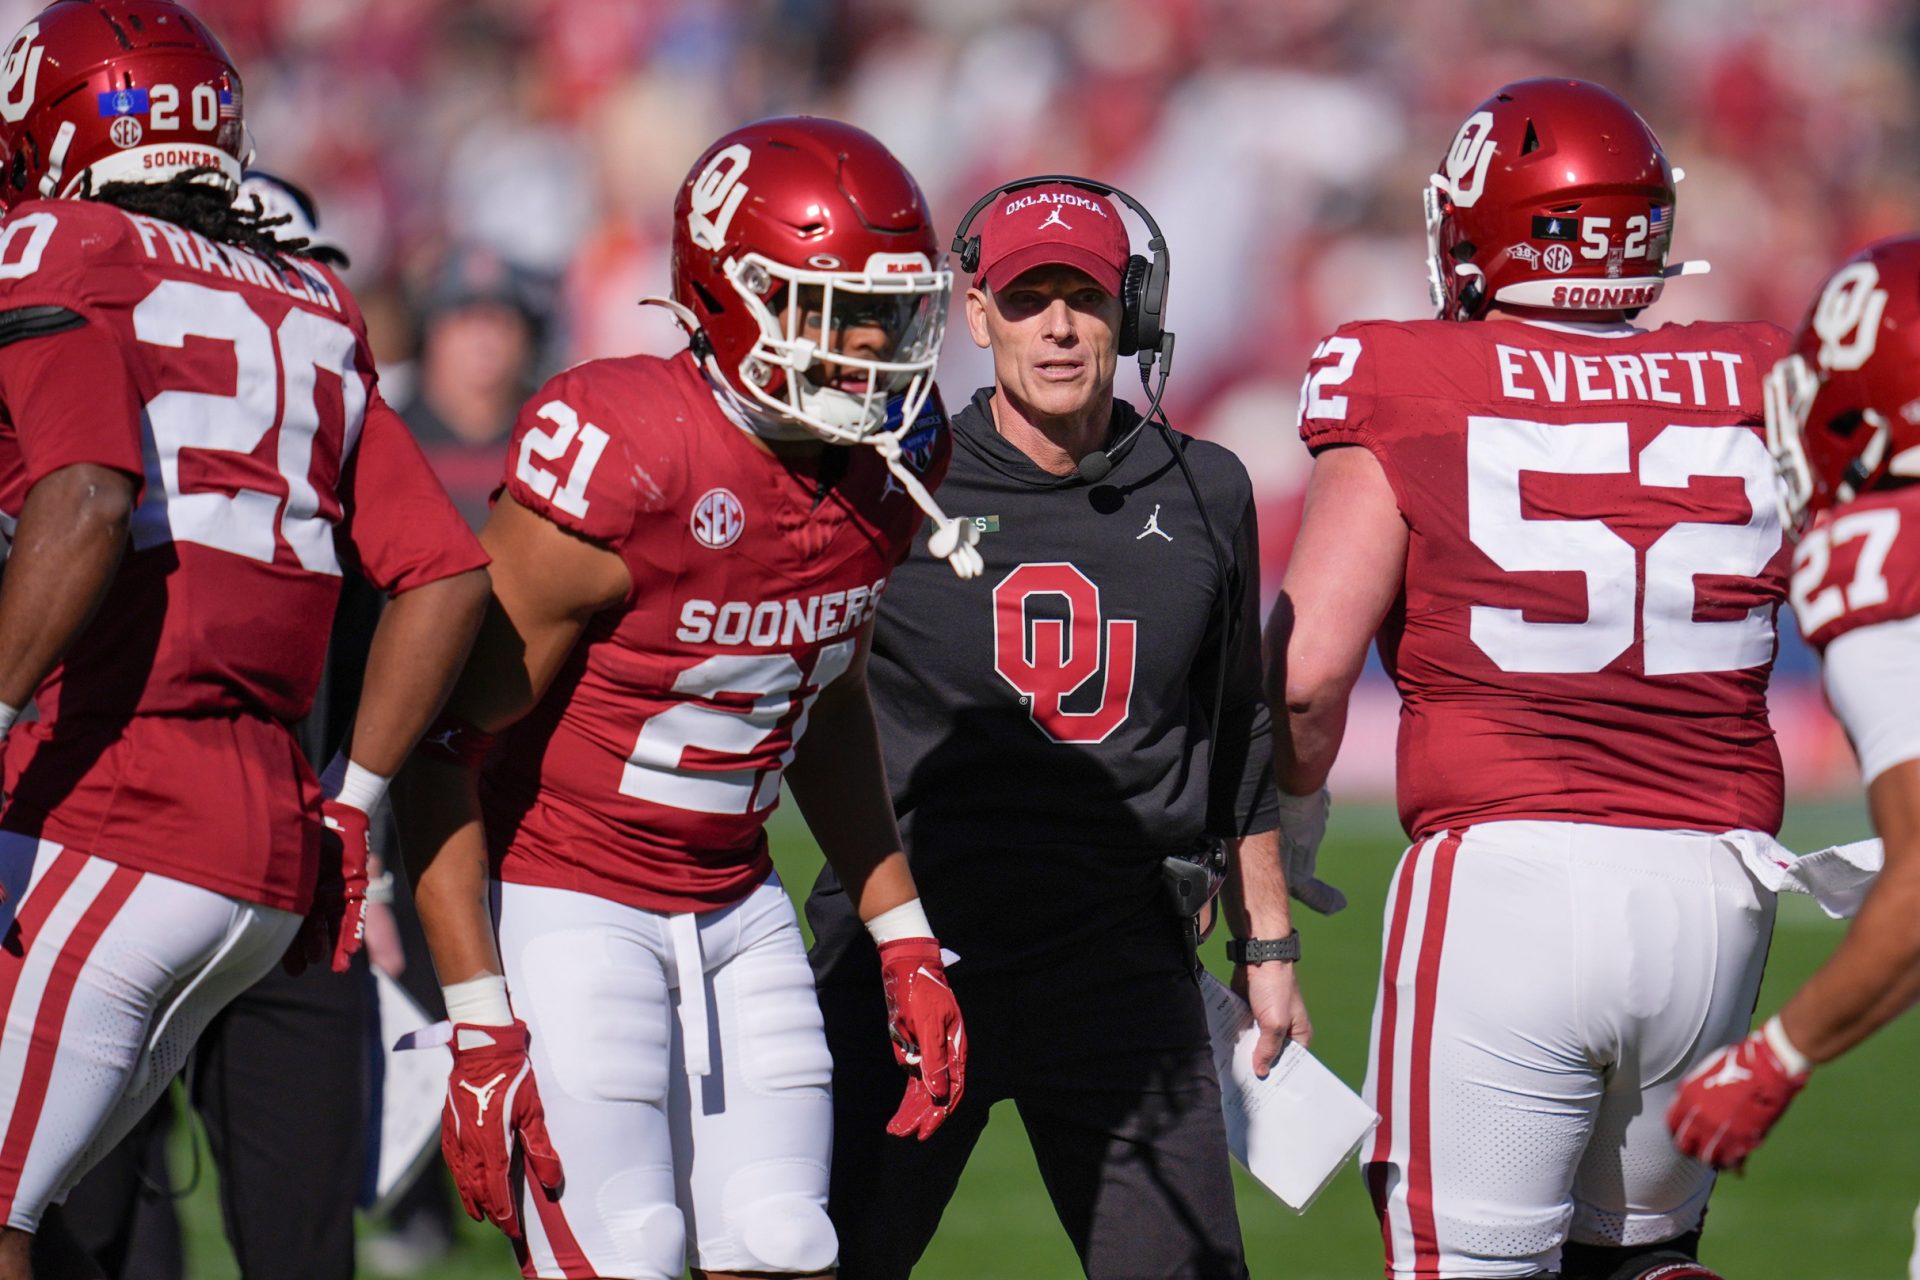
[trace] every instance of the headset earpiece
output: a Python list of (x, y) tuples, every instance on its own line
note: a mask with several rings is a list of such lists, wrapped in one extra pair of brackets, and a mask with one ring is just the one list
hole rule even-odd
[(981, 236), (976, 235), (965, 238), (957, 238), (953, 251), (957, 254), (963, 271), (968, 275), (974, 275), (978, 270), (981, 251)]
[(1141, 340), (1142, 306), (1151, 268), (1147, 260), (1138, 254), (1130, 256), (1122, 278), (1120, 299), (1122, 307), (1117, 350), (1120, 356), (1132, 356), (1144, 346), (1152, 345)]

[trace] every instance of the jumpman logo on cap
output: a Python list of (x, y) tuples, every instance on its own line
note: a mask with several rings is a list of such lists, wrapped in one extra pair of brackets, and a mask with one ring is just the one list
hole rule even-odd
[(1072, 230), (1071, 224), (1067, 224), (1060, 216), (1060, 207), (1056, 204), (1049, 214), (1048, 218), (1041, 223), (1036, 229), (1044, 229), (1049, 226), (1058, 225), (1066, 229)]

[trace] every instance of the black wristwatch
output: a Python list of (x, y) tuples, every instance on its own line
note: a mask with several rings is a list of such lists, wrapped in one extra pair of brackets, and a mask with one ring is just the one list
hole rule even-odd
[(1234, 964), (1259, 964), (1269, 962), (1297, 962), (1302, 955), (1298, 931), (1294, 930), (1284, 939), (1230, 939), (1226, 945), (1227, 959)]

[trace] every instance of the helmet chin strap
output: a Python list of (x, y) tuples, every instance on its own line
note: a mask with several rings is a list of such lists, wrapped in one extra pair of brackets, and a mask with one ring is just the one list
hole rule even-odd
[(639, 299), (639, 305), (655, 305), (667, 310), (690, 337), (696, 359), (707, 379), (717, 402), (731, 422), (742, 431), (766, 440), (796, 442), (819, 438), (804, 426), (770, 413), (738, 393), (723, 375), (710, 346), (704, 340), (702, 328), (696, 315), (685, 305), (671, 298), (650, 296)]
[[(879, 451), (894, 479), (935, 526), (927, 546), (933, 556), (946, 560), (961, 579), (972, 579), (984, 572), (984, 559), (977, 547), (980, 533), (973, 521), (948, 517), (903, 457), (900, 439), (913, 425), (904, 422), (899, 432), (870, 434), (860, 442)], [(736, 391), (724, 377), (710, 348), (699, 354), (701, 329), (697, 316), (683, 304), (669, 298), (651, 297), (640, 299), (641, 304), (665, 307), (696, 342), (696, 353), (719, 407), (736, 426), (763, 439), (786, 441), (817, 440), (821, 438), (805, 426), (761, 411)]]
[(920, 509), (936, 525), (928, 543), (929, 552), (937, 558), (946, 559), (958, 577), (968, 581), (984, 572), (984, 559), (977, 547), (980, 535), (973, 521), (949, 517), (903, 459), (898, 432), (870, 436), (865, 442), (880, 453), (890, 472)]

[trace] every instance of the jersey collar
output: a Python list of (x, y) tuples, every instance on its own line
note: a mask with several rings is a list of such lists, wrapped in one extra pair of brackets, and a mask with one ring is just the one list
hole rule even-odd
[(1649, 331), (1626, 322), (1606, 322), (1552, 321), (1534, 318), (1525, 318), (1522, 323), (1553, 331), (1609, 338), (1621, 338), (1642, 334)]

